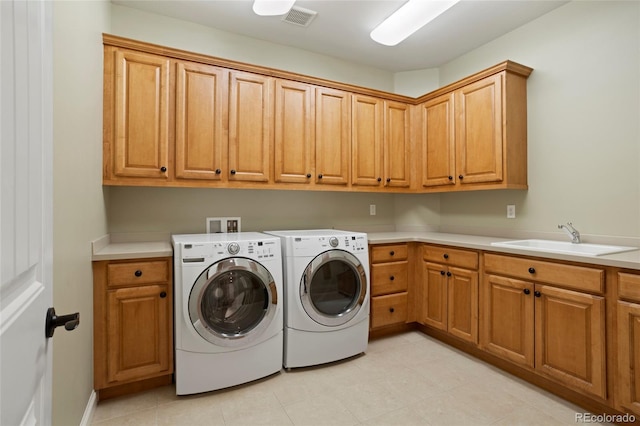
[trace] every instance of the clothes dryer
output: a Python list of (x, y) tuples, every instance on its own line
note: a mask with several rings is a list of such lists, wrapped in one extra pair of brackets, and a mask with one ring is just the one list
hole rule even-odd
[(265, 234), (245, 232), (230, 234), (205, 234), (173, 235), (175, 290), (175, 358), (176, 393), (180, 395), (204, 392), (234, 386), (268, 376), (281, 370), (283, 353), (283, 281), (280, 239)]
[(311, 366), (344, 359), (364, 352), (367, 348), (369, 324), (369, 294), (370, 290), (367, 234), (329, 229), (314, 230), (265, 231), (265, 233), (280, 237), (282, 249), (285, 299), (284, 350), (283, 366), (287, 368)]

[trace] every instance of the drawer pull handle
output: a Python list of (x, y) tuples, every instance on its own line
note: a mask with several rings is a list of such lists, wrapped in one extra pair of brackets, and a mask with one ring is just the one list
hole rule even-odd
[(444, 256), (443, 254), (444, 259), (448, 259), (449, 257), (449, 255), (445, 253)]
[(394, 281), (395, 277), (392, 275), (391, 277), (390, 275), (390, 279), (389, 277), (390, 281)]
[(536, 271), (535, 268), (531, 267), (528, 270), (528, 272), (531, 274), (535, 274)]
[(167, 295), (168, 294), (164, 291), (163, 290), (160, 294), (160, 298), (165, 298)]
[(389, 309), (390, 313), (394, 313), (394, 311), (395, 311), (393, 307), (392, 307)]
[(524, 289), (523, 292), (525, 295), (529, 295), (530, 294), (530, 290), (528, 289)]
[(140, 270), (136, 270), (134, 273), (135, 276), (138, 277), (142, 276), (142, 271)]
[(392, 252), (391, 250), (389, 254), (391, 255), (389, 256), (394, 256), (395, 254), (396, 253), (392, 250)]
[(541, 292), (539, 291), (535, 291), (534, 294), (534, 296), (539, 298), (540, 296), (541, 298)]

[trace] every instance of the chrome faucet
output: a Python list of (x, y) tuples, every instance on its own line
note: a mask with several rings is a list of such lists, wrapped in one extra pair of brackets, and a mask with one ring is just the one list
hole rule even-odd
[(577, 244), (581, 243), (580, 234), (577, 230), (573, 227), (571, 222), (568, 222), (566, 225), (562, 224), (558, 225), (558, 229), (562, 229), (571, 238), (571, 242), (575, 244)]

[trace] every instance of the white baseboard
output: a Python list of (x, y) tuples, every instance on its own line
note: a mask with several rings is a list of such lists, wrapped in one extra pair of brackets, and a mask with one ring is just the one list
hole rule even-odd
[(91, 424), (94, 413), (97, 406), (97, 393), (93, 389), (88, 401), (82, 418), (79, 426), (88, 426)]

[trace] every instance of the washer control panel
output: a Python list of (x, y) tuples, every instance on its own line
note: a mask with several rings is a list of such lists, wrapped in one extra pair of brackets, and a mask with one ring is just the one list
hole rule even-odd
[(256, 241), (237, 241), (215, 242), (183, 244), (182, 249), (182, 262), (185, 264), (210, 263), (223, 259), (233, 257), (244, 257), (259, 260), (266, 260), (275, 258), (280, 252), (280, 241), (276, 239), (272, 240)]
[(323, 251), (334, 249), (340, 249), (355, 254), (367, 252), (368, 248), (366, 234), (354, 234), (352, 235), (332, 235), (320, 236), (316, 235), (306, 236), (297, 236), (292, 238), (292, 244), (294, 256), (314, 256)]

